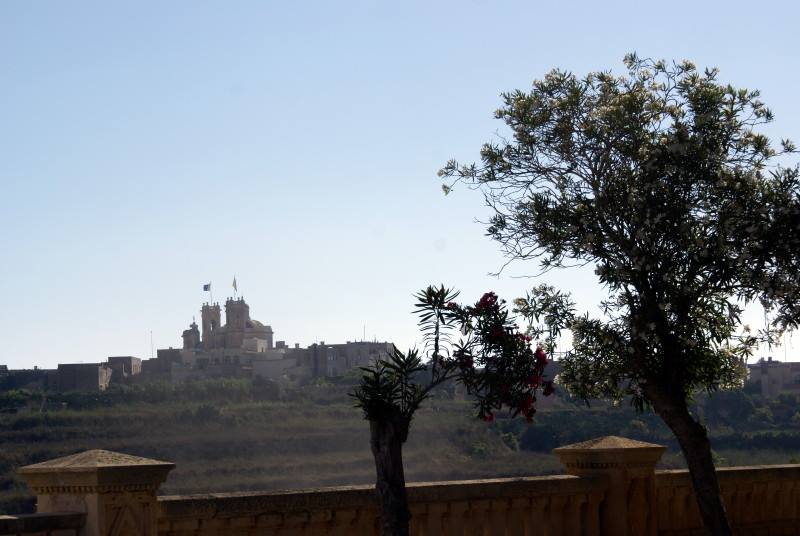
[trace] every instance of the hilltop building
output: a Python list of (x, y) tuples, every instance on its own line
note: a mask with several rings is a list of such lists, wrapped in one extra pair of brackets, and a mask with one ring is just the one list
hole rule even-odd
[(222, 377), (246, 377), (252, 375), (254, 361), (271, 361), (271, 375), (282, 375), (285, 370), (296, 366), (296, 360), (287, 360), (287, 349), (281, 343), (274, 345), (272, 328), (250, 317), (250, 309), (244, 298), (229, 298), (225, 303), (225, 324), (222, 323), (222, 312), (219, 303), (203, 303), (201, 310), (201, 327), (194, 320), (182, 334), (183, 345), (181, 349), (159, 349), (157, 358), (161, 363), (145, 366), (158, 374), (167, 373), (173, 381), (183, 381), (188, 379)]
[(155, 360), (147, 360), (142, 363), (142, 370), (146, 377), (167, 377), (176, 382), (194, 379), (225, 377), (261, 377), (281, 381), (303, 380), (321, 376), (338, 376), (353, 368), (367, 365), (379, 357), (387, 354), (392, 345), (384, 342), (349, 342), (342, 344), (327, 345), (323, 342), (303, 349), (297, 343), (291, 347), (281, 340), (275, 341), (272, 327), (250, 317), (250, 305), (241, 297), (227, 299), (225, 303), (225, 324), (222, 323), (222, 309), (219, 303), (203, 303), (201, 310), (201, 322), (199, 326), (194, 320), (182, 334), (182, 349), (159, 349)]
[(225, 303), (226, 324), (222, 326), (221, 319), (221, 309), (219, 303), (204, 303), (201, 310), (202, 333), (198, 329), (198, 325), (193, 321), (187, 330), (182, 332), (183, 344), (183, 349), (188, 351), (241, 350), (252, 352), (264, 352), (273, 349), (273, 329), (269, 326), (250, 318), (249, 306), (243, 298), (234, 299), (230, 298)]
[(757, 363), (748, 366), (749, 376), (748, 381), (757, 384), (760, 388), (761, 395), (767, 398), (774, 398), (783, 393), (800, 394), (800, 362), (789, 362), (773, 361), (771, 357), (765, 359), (761, 358)]
[(46, 389), (52, 383), (50, 378), (55, 377), (56, 369), (42, 369), (35, 367), (32, 369), (9, 369), (7, 365), (0, 365), (0, 392), (16, 389), (23, 389), (39, 391)]
[(325, 376), (330, 377), (342, 375), (355, 368), (369, 365), (379, 358), (388, 355), (392, 348), (392, 344), (384, 342), (368, 342), (362, 341), (339, 344), (326, 345), (323, 341), (318, 344), (314, 344), (307, 349), (304, 363), (313, 377), (320, 377)]
[(249, 306), (243, 298), (229, 298), (225, 303), (225, 324), (222, 323), (222, 309), (219, 303), (204, 303), (201, 308), (201, 323), (192, 322), (181, 334), (182, 348), (158, 349), (155, 358), (143, 360), (133, 356), (109, 356), (105, 362), (60, 364), (56, 370), (9, 371), (6, 366), (0, 366), (0, 377), (3, 388), (36, 384), (37, 388), (61, 391), (83, 391), (98, 392), (106, 390), (111, 383), (126, 382), (167, 381), (178, 382), (197, 379), (259, 377), (281, 382), (304, 381), (319, 377), (340, 376), (357, 367), (366, 366), (387, 355), (392, 349), (392, 343), (363, 341), (332, 344), (321, 342), (302, 349), (298, 343), (290, 347), (284, 340), (275, 341), (272, 327), (251, 318)]
[(103, 391), (107, 389), (112, 377), (112, 368), (106, 363), (74, 363), (72, 364), (59, 364), (56, 373), (55, 381), (56, 385), (52, 387), (61, 392), (76, 391)]
[(142, 370), (142, 360), (139, 358), (131, 356), (111, 356), (106, 360), (113, 373), (113, 377), (115, 381), (124, 378), (128, 378), (139, 375)]

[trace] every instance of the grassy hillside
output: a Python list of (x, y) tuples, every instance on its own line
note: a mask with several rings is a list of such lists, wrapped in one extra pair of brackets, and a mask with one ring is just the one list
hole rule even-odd
[[(177, 463), (161, 493), (194, 493), (212, 491), (298, 488), (374, 482), (374, 469), (368, 443), (368, 426), (346, 395), (349, 385), (319, 385), (278, 393), (269, 385), (236, 380), (177, 385), (122, 387), (103, 394), (68, 394), (44, 398), (39, 394), (16, 391), (0, 395), (0, 498), (0, 512), (13, 513), (33, 510), (32, 496), (13, 471), (20, 466), (99, 447)], [(415, 421), (404, 453), (408, 481), (441, 480), (554, 473), (562, 470), (550, 450), (556, 446), (611, 433), (664, 443), (671, 447), (661, 465), (677, 468), (683, 464), (670, 434), (654, 415), (634, 413), (630, 408), (584, 408), (563, 400), (551, 401), (531, 426), (520, 420), (499, 419), (490, 426), (471, 417), (471, 403), (441, 397), (426, 405)], [(781, 423), (793, 423), (794, 412), (778, 404), (757, 407), (742, 393), (738, 398), (707, 403), (699, 409), (712, 417), (715, 449), (721, 464), (787, 463), (800, 453), (800, 430)], [(742, 427), (730, 426), (743, 418), (736, 411), (751, 415)]]

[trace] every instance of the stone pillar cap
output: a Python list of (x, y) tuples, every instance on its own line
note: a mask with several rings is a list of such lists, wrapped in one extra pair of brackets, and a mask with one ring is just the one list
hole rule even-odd
[(665, 446), (614, 436), (606, 436), (554, 449), (553, 453), (557, 455), (569, 474), (583, 475), (599, 472), (605, 472), (610, 469), (619, 468), (635, 469), (648, 467), (652, 469), (659, 460), (666, 449)]
[(58, 493), (77, 493), (140, 490), (157, 490), (159, 485), (165, 481), (168, 473), (175, 467), (174, 463), (161, 461), (104, 450), (90, 450), (76, 454), (22, 467), (17, 471), (37, 494)]
[(556, 448), (552, 451), (557, 454), (571, 452), (584, 452), (588, 451), (597, 452), (618, 452), (633, 449), (640, 450), (642, 449), (663, 451), (666, 447), (656, 444), (644, 442), (617, 436), (604, 436), (585, 441)]

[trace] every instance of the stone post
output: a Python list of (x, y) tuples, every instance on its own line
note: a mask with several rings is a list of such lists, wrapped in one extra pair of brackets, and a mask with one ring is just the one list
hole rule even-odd
[(80, 536), (157, 536), (157, 491), (175, 464), (103, 450), (91, 450), (73, 455), (23, 467), (18, 472), (37, 496), (37, 513), (62, 512), (81, 512), (86, 514), (86, 524)]
[(601, 506), (601, 533), (619, 536), (657, 536), (657, 510), (655, 488), (655, 466), (665, 450), (664, 446), (637, 441), (614, 436), (607, 436), (554, 449), (555, 453), (565, 467), (567, 473), (578, 476), (606, 476), (608, 480), (608, 492)]

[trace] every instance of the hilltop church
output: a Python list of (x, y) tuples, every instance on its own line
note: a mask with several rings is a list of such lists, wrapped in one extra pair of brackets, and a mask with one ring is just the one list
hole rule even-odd
[(273, 349), (273, 332), (272, 327), (250, 318), (249, 307), (244, 298), (230, 299), (225, 302), (226, 325), (221, 325), (221, 309), (218, 303), (204, 303), (201, 310), (202, 333), (198, 332), (198, 325), (193, 321), (189, 328), (183, 332), (183, 350), (243, 350), (249, 352), (258, 352), (262, 353)]
[(272, 327), (251, 318), (249, 306), (243, 298), (227, 298), (225, 305), (225, 324), (222, 323), (220, 303), (203, 303), (201, 310), (201, 327), (194, 320), (182, 334), (183, 344), (181, 349), (158, 349), (157, 358), (142, 362), (144, 376), (157, 377), (168, 377), (174, 381), (222, 377), (262, 377), (279, 381), (300, 380), (323, 376), (336, 376), (344, 374), (356, 367), (369, 365), (378, 359), (387, 356), (393, 345), (387, 342), (348, 341), (342, 344), (327, 344), (323, 341), (302, 349), (297, 343), (290, 347), (283, 341), (274, 341)]

